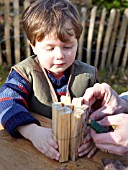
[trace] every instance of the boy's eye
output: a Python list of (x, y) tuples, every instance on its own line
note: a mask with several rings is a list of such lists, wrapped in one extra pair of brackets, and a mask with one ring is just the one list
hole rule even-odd
[(71, 49), (73, 47), (71, 46), (66, 46), (63, 48), (67, 49)]
[(50, 51), (54, 50), (54, 48), (48, 48), (45, 50)]

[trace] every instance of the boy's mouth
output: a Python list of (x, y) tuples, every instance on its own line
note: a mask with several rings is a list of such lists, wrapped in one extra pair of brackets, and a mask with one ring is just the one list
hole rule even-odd
[(57, 66), (61, 66), (65, 64), (63, 63), (60, 63), (56, 64), (53, 65)]

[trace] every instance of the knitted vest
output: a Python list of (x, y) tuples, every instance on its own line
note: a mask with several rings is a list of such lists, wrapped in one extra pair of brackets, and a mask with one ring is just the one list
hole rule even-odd
[[(36, 56), (32, 56), (15, 65), (15, 66), (11, 68), (14, 69), (23, 77), (27, 80), (31, 87), (31, 93), (29, 97), (29, 107), (30, 111), (31, 111), (49, 118), (52, 118), (51, 106), (53, 102), (58, 102), (57, 96), (44, 68), (41, 68), (37, 58)], [(84, 94), (86, 89), (89, 87), (93, 86), (96, 81), (96, 70), (94, 67), (80, 61), (76, 60), (75, 60), (72, 66), (71, 70), (71, 74), (69, 78), (67, 91), (68, 95), (72, 98), (75, 97), (82, 97)]]

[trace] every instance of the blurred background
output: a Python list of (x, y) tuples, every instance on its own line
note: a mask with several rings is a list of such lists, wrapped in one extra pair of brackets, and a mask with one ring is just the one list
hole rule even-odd
[[(78, 9), (80, 13), (81, 20), (83, 27), (83, 33), (79, 41), (79, 45), (77, 54), (76, 58), (84, 62), (88, 63), (97, 67), (99, 80), (100, 83), (105, 82), (111, 85), (114, 90), (119, 94), (124, 91), (128, 91), (128, 0), (72, 0)], [(9, 72), (11, 66), (21, 61), (27, 57), (33, 54), (31, 49), (29, 45), (22, 27), (22, 13), (25, 8), (31, 4), (35, 0), (0, 0), (0, 86), (2, 85), (6, 78)]]

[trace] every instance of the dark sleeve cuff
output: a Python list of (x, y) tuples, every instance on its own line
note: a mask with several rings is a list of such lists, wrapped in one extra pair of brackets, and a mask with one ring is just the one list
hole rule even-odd
[(12, 117), (3, 125), (4, 127), (11, 136), (15, 138), (21, 138), (22, 136), (17, 130), (18, 127), (29, 124), (34, 123), (40, 126), (41, 126), (40, 122), (36, 119), (29, 113), (25, 113), (23, 112), (21, 113), (20, 113)]

